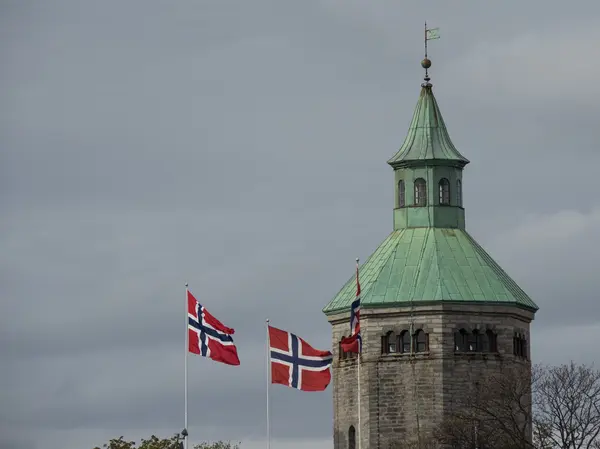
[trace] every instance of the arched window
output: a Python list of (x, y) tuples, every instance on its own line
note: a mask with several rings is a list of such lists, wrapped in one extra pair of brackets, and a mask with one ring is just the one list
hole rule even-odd
[(398, 183), (398, 207), (405, 207), (406, 203), (405, 200), (405, 185), (404, 180), (400, 180)]
[(355, 449), (356, 447), (356, 432), (354, 426), (350, 426), (349, 428), (348, 435), (348, 449)]
[(450, 183), (448, 179), (444, 178), (442, 178), (439, 182), (439, 204), (442, 205), (450, 205)]
[(423, 178), (419, 178), (414, 181), (414, 206), (427, 206), (427, 201), (426, 182)]
[(455, 350), (457, 352), (466, 352), (466, 336), (467, 332), (463, 329), (458, 330), (460, 331), (455, 332), (454, 336)]
[(428, 348), (427, 347), (427, 335), (422, 329), (418, 329), (415, 335), (415, 352), (426, 352)]
[(395, 353), (398, 352), (397, 343), (398, 339), (396, 335), (393, 331), (389, 331), (386, 335), (382, 337), (382, 353), (385, 354)]
[(387, 348), (387, 353), (396, 353), (397, 351), (397, 337), (394, 332), (390, 332), (388, 335)]
[(517, 356), (520, 356), (520, 338), (519, 334), (515, 334), (515, 335), (513, 338), (513, 354)]
[(479, 333), (476, 329), (473, 332), (467, 335), (467, 350), (470, 352), (476, 352), (478, 351), (478, 347)]
[(400, 352), (403, 353), (410, 353), (411, 349), (411, 339), (410, 332), (406, 330), (404, 330), (400, 335)]
[(456, 200), (457, 206), (462, 207), (462, 183), (460, 179), (456, 181)]
[(489, 334), (486, 332), (479, 332), (477, 335), (478, 340), (477, 343), (477, 347), (479, 352), (486, 352), (484, 353), (490, 352), (490, 345)]
[(489, 343), (489, 352), (497, 352), (497, 345), (496, 334), (491, 330), (489, 328), (486, 332), (486, 335)]
[(524, 336), (517, 333), (513, 339), (513, 352), (517, 357), (521, 357), (527, 359), (527, 341)]

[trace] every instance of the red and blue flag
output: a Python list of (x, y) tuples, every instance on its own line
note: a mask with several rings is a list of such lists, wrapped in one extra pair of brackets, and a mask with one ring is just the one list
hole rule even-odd
[(269, 326), (268, 330), (269, 334), (271, 375), (271, 383), (280, 384), (303, 391), (324, 391), (331, 381), (332, 352), (328, 351), (316, 350), (304, 340), (293, 333)]
[(207, 311), (195, 298), (189, 290), (187, 292), (188, 314), (188, 348), (189, 352), (207, 357), (218, 362), (230, 365), (240, 365), (236, 347), (233, 340), (234, 329), (225, 326)]
[(360, 329), (360, 315), (361, 289), (359, 279), (359, 273), (358, 260), (357, 258), (356, 275), (356, 284), (357, 288), (355, 300), (351, 303), (350, 320), (350, 327), (351, 329), (350, 336), (342, 338), (341, 343), (341, 348), (343, 352), (347, 352), (360, 353), (362, 349), (362, 339)]

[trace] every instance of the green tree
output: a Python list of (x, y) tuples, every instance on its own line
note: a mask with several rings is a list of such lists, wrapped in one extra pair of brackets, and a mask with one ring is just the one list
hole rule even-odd
[(217, 442), (204, 442), (198, 445), (195, 445), (193, 449), (240, 449), (240, 443), (235, 443), (219, 441)]
[[(138, 447), (134, 441), (125, 440), (123, 436), (111, 440), (103, 445), (102, 448), (96, 447), (93, 449), (182, 449), (184, 439), (182, 435), (178, 433), (170, 438), (164, 439), (158, 437), (154, 435), (147, 439), (142, 439)], [(204, 442), (193, 446), (193, 449), (240, 449), (240, 443), (234, 443), (222, 441), (215, 442)]]
[[(135, 442), (125, 440), (123, 436), (115, 439), (111, 439), (109, 442), (104, 444), (101, 448), (110, 449), (131, 449), (135, 448)], [(97, 446), (93, 449), (102, 449)]]

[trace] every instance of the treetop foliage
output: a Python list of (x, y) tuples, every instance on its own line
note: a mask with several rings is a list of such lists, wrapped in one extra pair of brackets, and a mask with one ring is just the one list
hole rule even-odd
[[(183, 441), (184, 439), (182, 435), (178, 433), (171, 437), (172, 438), (163, 439), (153, 435), (148, 439), (142, 439), (138, 447), (134, 441), (125, 440), (123, 436), (115, 439), (111, 439), (108, 443), (104, 444), (101, 448), (97, 446), (93, 449), (183, 449), (184, 445)], [(192, 449), (240, 449), (240, 443), (234, 443), (222, 441), (215, 442), (205, 442), (194, 445)]]

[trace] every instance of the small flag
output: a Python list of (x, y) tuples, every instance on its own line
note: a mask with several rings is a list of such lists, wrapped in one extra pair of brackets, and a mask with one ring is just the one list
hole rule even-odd
[(234, 329), (226, 327), (206, 310), (195, 298), (189, 290), (187, 291), (188, 313), (188, 348), (189, 352), (211, 358), (212, 360), (230, 365), (240, 365), (236, 347), (231, 336), (235, 333)]
[(356, 283), (357, 287), (356, 298), (351, 304), (350, 319), (350, 325), (351, 329), (350, 336), (342, 338), (341, 343), (341, 348), (343, 352), (349, 352), (360, 353), (362, 349), (362, 339), (360, 331), (360, 301), (361, 289), (359, 279), (359, 268), (357, 262), (356, 273)]
[(315, 349), (304, 340), (296, 335), (280, 329), (269, 326), (268, 330), (269, 334), (271, 377), (271, 383), (280, 384), (303, 391), (325, 391), (331, 380), (331, 374), (332, 352)]
[(435, 28), (431, 29), (426, 29), (426, 40), (430, 40), (439, 39), (440, 37), (439, 32), (439, 28)]

